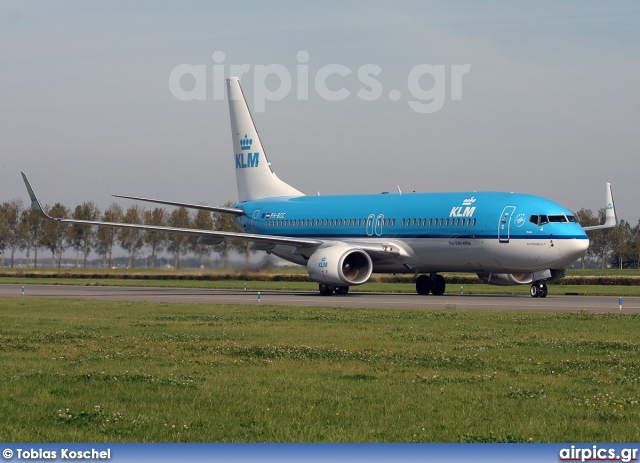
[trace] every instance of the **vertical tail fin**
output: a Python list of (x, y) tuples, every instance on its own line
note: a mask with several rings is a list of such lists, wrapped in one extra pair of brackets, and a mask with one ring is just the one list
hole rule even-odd
[(298, 196), (304, 196), (301, 192), (279, 179), (272, 169), (261, 143), (237, 77), (231, 77), (226, 80), (227, 84), (235, 163), (238, 194), (240, 202), (273, 197)]

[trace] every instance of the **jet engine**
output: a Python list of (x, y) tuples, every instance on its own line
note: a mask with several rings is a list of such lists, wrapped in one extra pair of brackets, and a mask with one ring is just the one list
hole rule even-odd
[(515, 273), (511, 274), (501, 273), (481, 272), (476, 274), (484, 283), (501, 286), (508, 286), (530, 284), (535, 282), (553, 280), (563, 278), (566, 274), (566, 270), (562, 269), (545, 269), (530, 273)]
[(345, 245), (335, 245), (316, 250), (311, 256), (307, 263), (308, 272), (311, 278), (316, 282), (320, 284), (338, 286), (346, 286), (359, 285), (367, 282), (372, 273), (373, 267), (372, 261), (370, 257), (364, 250)]

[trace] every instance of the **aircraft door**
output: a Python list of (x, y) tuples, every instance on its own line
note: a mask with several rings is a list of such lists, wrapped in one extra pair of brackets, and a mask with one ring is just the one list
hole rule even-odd
[(253, 214), (251, 224), (251, 231), (252, 233), (256, 233), (256, 228), (257, 222), (259, 218), (260, 210), (256, 210)]
[(372, 236), (374, 232), (374, 218), (375, 218), (374, 214), (370, 214), (367, 219), (366, 224), (366, 232), (367, 236)]
[(512, 217), (514, 212), (516, 208), (515, 206), (506, 206), (502, 212), (499, 220), (498, 229), (498, 238), (500, 243), (508, 243), (510, 239), (510, 229)]
[(384, 220), (384, 216), (383, 214), (379, 214), (376, 219), (375, 226), (375, 235), (377, 236), (381, 236), (383, 231)]

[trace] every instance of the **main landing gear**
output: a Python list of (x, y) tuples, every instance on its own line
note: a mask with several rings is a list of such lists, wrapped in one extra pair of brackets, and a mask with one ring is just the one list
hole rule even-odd
[(334, 294), (339, 295), (344, 295), (348, 294), (349, 286), (335, 286), (319, 284), (319, 290), (320, 294), (324, 296), (330, 296)]
[(535, 298), (537, 297), (544, 298), (547, 296), (547, 286), (545, 282), (543, 281), (536, 281), (531, 285), (530, 292), (531, 296)]
[(416, 280), (416, 290), (419, 295), (428, 295), (430, 292), (434, 295), (440, 295), (444, 294), (445, 290), (446, 284), (444, 277), (438, 274), (431, 274), (430, 276), (424, 275), (419, 275)]

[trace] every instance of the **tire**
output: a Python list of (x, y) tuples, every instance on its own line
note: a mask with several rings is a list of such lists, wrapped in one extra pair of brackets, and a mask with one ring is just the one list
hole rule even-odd
[(319, 291), (322, 296), (329, 296), (333, 295), (334, 291), (334, 287), (333, 286), (320, 284), (319, 287)]
[(339, 286), (335, 288), (335, 294), (338, 295), (347, 295), (349, 291), (349, 286)]
[(535, 298), (540, 296), (540, 289), (537, 283), (535, 283), (531, 285), (530, 291), (531, 297), (533, 297)]
[(433, 281), (432, 294), (435, 295), (439, 296), (444, 294), (446, 286), (445, 278), (441, 275), (436, 275), (433, 279)]
[(416, 281), (416, 290), (419, 295), (428, 295), (431, 291), (432, 286), (432, 282), (430, 277), (426, 275), (419, 275)]
[(540, 288), (539, 291), (539, 296), (540, 298), (544, 298), (547, 296), (548, 292), (546, 284), (543, 283)]

